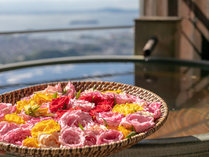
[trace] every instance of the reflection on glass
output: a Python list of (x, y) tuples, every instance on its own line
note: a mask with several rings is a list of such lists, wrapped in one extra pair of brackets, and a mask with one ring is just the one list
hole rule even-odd
[(182, 66), (169, 65), (157, 64), (159, 65), (143, 64), (135, 64), (135, 81), (136, 85), (152, 91), (156, 93), (164, 99), (167, 103), (170, 111), (168, 119), (164, 126), (157, 132), (149, 138), (157, 138), (172, 137), (187, 136), (196, 134), (200, 134), (207, 133), (209, 129), (209, 80), (209, 70), (205, 70), (200, 68), (182, 67)]

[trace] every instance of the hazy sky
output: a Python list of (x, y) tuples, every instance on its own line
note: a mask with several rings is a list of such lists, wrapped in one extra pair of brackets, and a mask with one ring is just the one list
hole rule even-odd
[(16, 10), (23, 11), (49, 11), (51, 10), (56, 11), (67, 10), (71, 11), (76, 10), (81, 10), (85, 9), (87, 10), (92, 9), (96, 9), (108, 7), (120, 8), (129, 9), (138, 9), (139, 7), (139, 0), (0, 0), (0, 11), (18, 11)]

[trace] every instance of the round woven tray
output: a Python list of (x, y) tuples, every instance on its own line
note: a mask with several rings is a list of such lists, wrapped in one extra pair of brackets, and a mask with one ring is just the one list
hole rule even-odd
[[(124, 139), (120, 141), (108, 144), (89, 146), (74, 148), (30, 148), (2, 142), (0, 142), (0, 150), (6, 151), (7, 153), (22, 156), (38, 156), (38, 157), (42, 156), (46, 157), (47, 156), (79, 156), (84, 157), (91, 156), (98, 157), (107, 156), (114, 153), (130, 147), (146, 137), (153, 133), (160, 128), (167, 118), (168, 114), (168, 110), (167, 105), (164, 100), (154, 93), (139, 87), (134, 86), (130, 85), (112, 82), (94, 81), (76, 81), (72, 82), (76, 89), (76, 91), (89, 89), (93, 87), (99, 91), (112, 90), (116, 90), (120, 89), (120, 90), (132, 95), (137, 96), (146, 101), (151, 102), (155, 102), (157, 101), (162, 103), (161, 110), (162, 114), (160, 118), (155, 121), (155, 126), (147, 131), (142, 133), (140, 133), (127, 139)], [(15, 102), (26, 96), (30, 96), (33, 92), (38, 91), (45, 89), (49, 85), (54, 85), (58, 83), (56, 82), (54, 83), (42, 84), (13, 91), (0, 95), (0, 102), (9, 103), (15, 104)], [(68, 82), (61, 82), (63, 88)]]

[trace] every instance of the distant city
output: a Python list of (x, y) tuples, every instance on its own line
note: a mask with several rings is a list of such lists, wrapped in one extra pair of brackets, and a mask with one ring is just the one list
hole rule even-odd
[[(8, 63), (47, 58), (61, 57), (70, 56), (93, 55), (132, 55), (134, 46), (133, 31), (132, 29), (126, 29), (122, 30), (108, 30), (75, 32), (53, 33), (45, 33), (13, 35), (0, 35), (0, 64), (4, 64)], [(48, 14), (51, 12), (45, 13), (42, 12), (42, 15), (36, 13), (30, 14), (14, 15), (6, 14), (0, 15), (0, 23), (1, 21), (0, 30), (2, 32), (6, 31), (25, 30), (30, 30), (41, 29), (79, 27), (102, 26), (127, 25), (133, 25), (134, 19), (138, 17), (138, 10), (127, 10), (115, 8), (105, 8), (103, 9), (95, 10), (88, 12), (77, 12), (71, 13), (67, 12)]]
[(123, 32), (114, 34), (110, 34), (109, 37), (104, 37), (100, 36), (100, 37), (85, 35), (80, 35), (80, 40), (77, 39), (73, 42), (62, 41), (56, 40), (50, 40), (41, 38), (37, 39), (31, 39), (26, 36), (12, 37), (14, 38), (6, 37), (0, 37), (0, 55), (1, 53), (0, 62), (2, 64), (23, 61), (39, 59), (70, 56), (94, 55), (133, 55), (133, 34), (129, 31), (126, 32)]

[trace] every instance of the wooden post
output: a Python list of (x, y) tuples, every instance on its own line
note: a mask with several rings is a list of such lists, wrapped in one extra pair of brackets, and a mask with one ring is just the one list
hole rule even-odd
[(143, 51), (144, 46), (148, 39), (154, 36), (158, 38), (158, 43), (151, 56), (166, 57), (174, 57), (178, 56), (179, 48), (179, 44), (180, 24), (181, 18), (175, 17), (139, 17), (141, 18), (135, 20), (135, 55), (143, 55)]

